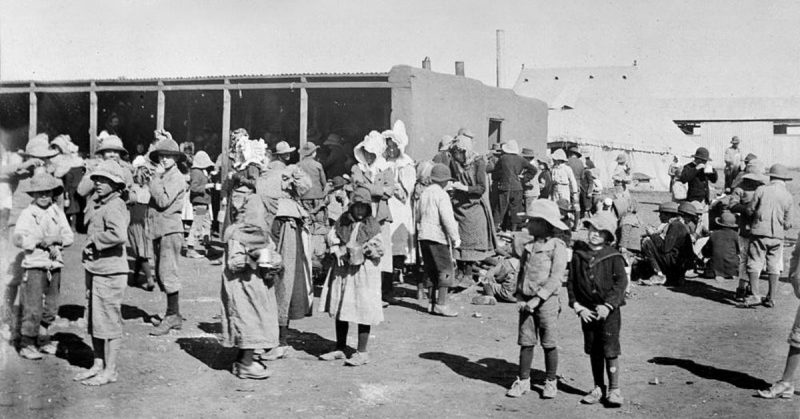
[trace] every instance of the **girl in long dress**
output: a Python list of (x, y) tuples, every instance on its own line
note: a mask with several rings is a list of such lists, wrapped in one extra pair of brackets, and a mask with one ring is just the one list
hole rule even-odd
[(381, 232), (382, 228), (376, 218), (372, 216), (372, 196), (367, 188), (359, 188), (354, 191), (351, 205), (347, 212), (343, 214), (329, 233), (328, 238), (332, 254), (337, 258), (324, 287), (320, 303), (321, 311), (325, 312), (335, 319), (336, 339), (336, 347), (333, 351), (320, 356), (321, 360), (331, 361), (345, 359), (348, 351), (347, 336), (350, 322), (358, 323), (358, 348), (344, 363), (349, 366), (360, 366), (369, 362), (367, 348), (371, 327), (383, 321), (381, 290), (378, 279), (381, 273), (379, 266), (382, 259), (390, 257), (384, 251)]
[(394, 125), (392, 130), (387, 130), (382, 133), (385, 139), (386, 145), (384, 156), (393, 173), (395, 186), (388, 203), (392, 219), (390, 230), (392, 242), (393, 281), (399, 281), (405, 265), (415, 263), (414, 236), (415, 226), (413, 214), (412, 198), (416, 181), (415, 161), (405, 153), (405, 149), (409, 142), (403, 122), (398, 120)]
[[(376, 131), (371, 131), (354, 149), (354, 156), (358, 163), (352, 167), (352, 181), (354, 188), (364, 187), (369, 190), (371, 197), (372, 214), (381, 226), (381, 237), (385, 255), (391, 255), (393, 251), (391, 233), (392, 216), (388, 202), (395, 190), (394, 174), (390, 165), (383, 156), (386, 148), (386, 142), (383, 136)], [(392, 276), (393, 268), (391, 257), (385, 257), (380, 260), (381, 279), (383, 298), (387, 303), (393, 301), (393, 280)]]

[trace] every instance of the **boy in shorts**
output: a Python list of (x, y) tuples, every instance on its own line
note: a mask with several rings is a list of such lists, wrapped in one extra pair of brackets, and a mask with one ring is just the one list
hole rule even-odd
[[(568, 263), (567, 248), (563, 241), (555, 236), (557, 231), (569, 228), (561, 220), (561, 216), (557, 203), (544, 199), (538, 199), (530, 205), (528, 213), (528, 230), (533, 239), (523, 244), (524, 248), (516, 253), (522, 254), (516, 297), (519, 313), (519, 330), (518, 343), (520, 347), (519, 364), (519, 375), (506, 394), (509, 397), (519, 397), (530, 391), (530, 371), (533, 359), (533, 347), (540, 343), (543, 348), (545, 357), (545, 383), (542, 398), (553, 399), (557, 393), (557, 366), (558, 362), (557, 341), (557, 322), (560, 311), (560, 305), (558, 296)], [(522, 243), (516, 243), (518, 248)]]
[[(610, 407), (620, 407), (623, 402), (619, 387), (619, 368), (621, 315), (620, 308), (624, 303), (625, 292), (628, 282), (623, 255), (613, 247), (616, 220), (609, 213), (599, 213), (584, 223), (588, 230), (587, 242), (579, 241), (575, 243), (567, 284), (569, 303), (581, 320), (581, 324), (584, 337), (584, 351), (590, 357), (594, 388), (580, 401), (585, 404), (594, 404), (605, 400)], [(607, 396), (604, 398), (604, 368), (609, 380)]]

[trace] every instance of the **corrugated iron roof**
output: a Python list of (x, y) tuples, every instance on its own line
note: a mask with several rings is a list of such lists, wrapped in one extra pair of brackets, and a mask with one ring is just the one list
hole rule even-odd
[(661, 101), (664, 114), (672, 120), (685, 121), (730, 121), (753, 120), (791, 120), (800, 119), (800, 97), (745, 97), (741, 98), (685, 98), (665, 99)]
[(165, 77), (125, 77), (97, 79), (47, 80), (0, 80), (0, 84), (27, 84), (31, 82), (45, 84), (85, 84), (93, 82), (100, 83), (144, 83), (161, 81), (168, 82), (205, 81), (231, 79), (239, 80), (248, 79), (268, 79), (299, 78), (303, 77), (310, 78), (357, 78), (388, 77), (389, 72), (345, 72), (341, 73), (329, 72), (322, 72), (320, 73), (288, 73), (266, 74), (245, 74), (223, 75), (191, 76)]

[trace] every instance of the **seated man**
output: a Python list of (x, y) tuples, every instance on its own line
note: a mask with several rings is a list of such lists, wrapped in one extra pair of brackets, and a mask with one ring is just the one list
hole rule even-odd
[(676, 212), (673, 203), (664, 203), (659, 206), (659, 215), (662, 223), (666, 223), (666, 228), (661, 231), (649, 231), (642, 241), (642, 254), (645, 259), (644, 268), (650, 268), (651, 275), (643, 284), (652, 285), (666, 284), (670, 286), (680, 286), (684, 283), (687, 266), (691, 266), (694, 258), (690, 231), (694, 231), (697, 221), (697, 210), (691, 203), (685, 202), (679, 205)]

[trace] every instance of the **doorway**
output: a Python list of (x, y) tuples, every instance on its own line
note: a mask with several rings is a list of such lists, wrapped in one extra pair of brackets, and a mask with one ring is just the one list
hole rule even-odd
[(489, 126), (488, 135), (489, 149), (494, 144), (498, 144), (502, 142), (501, 135), (501, 130), (502, 120), (498, 119), (489, 119)]

